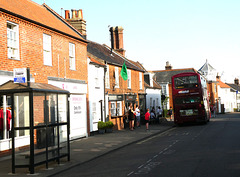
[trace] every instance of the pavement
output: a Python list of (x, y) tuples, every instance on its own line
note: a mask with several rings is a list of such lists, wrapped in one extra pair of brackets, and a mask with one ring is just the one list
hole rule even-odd
[(60, 164), (53, 162), (49, 163), (49, 167), (50, 168), (46, 169), (45, 165), (35, 167), (35, 174), (29, 174), (28, 169), (24, 168), (17, 168), (15, 174), (12, 174), (11, 167), (12, 163), (11, 162), (11, 155), (4, 156), (0, 157), (0, 176), (2, 177), (17, 176), (15, 177), (22, 176), (20, 177), (26, 176), (30, 176), (49, 177), (60, 173), (78, 165), (88, 162), (105, 155), (109, 153), (117, 150), (126, 146), (148, 138), (155, 135), (168, 130), (172, 128), (174, 125), (173, 121), (165, 119), (162, 119), (161, 124), (152, 124), (148, 126), (150, 130), (146, 131), (145, 125), (141, 125), (141, 127), (134, 129), (136, 130), (130, 131), (129, 129), (119, 130), (115, 130), (111, 133), (107, 133), (101, 134), (96, 133), (92, 136), (85, 138), (74, 140), (70, 142), (70, 161), (67, 161), (67, 157), (60, 160)]

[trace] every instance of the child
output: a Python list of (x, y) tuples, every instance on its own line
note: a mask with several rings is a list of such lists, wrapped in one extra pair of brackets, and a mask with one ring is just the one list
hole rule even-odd
[(149, 109), (147, 109), (147, 111), (145, 115), (146, 126), (146, 130), (149, 130), (149, 124), (150, 116)]

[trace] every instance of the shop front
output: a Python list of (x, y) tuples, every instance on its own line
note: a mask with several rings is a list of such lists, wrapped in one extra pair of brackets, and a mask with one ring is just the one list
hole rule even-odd
[(109, 106), (110, 110), (109, 113), (110, 111), (110, 122), (111, 120), (114, 124), (114, 128), (118, 130), (120, 130), (124, 128), (123, 117), (124, 113), (123, 108), (123, 95), (108, 95)]
[(1, 147), (0, 152), (12, 149), (12, 172), (15, 173), (15, 168), (25, 168), (29, 169), (30, 173), (33, 174), (37, 165), (45, 164), (47, 169), (50, 161), (57, 161), (59, 164), (61, 158), (66, 157), (70, 160), (69, 128), (69, 111), (68, 100), (69, 92), (54, 86), (48, 84), (36, 83), (30, 83), (26, 84), (14, 83), (13, 81), (9, 81), (0, 86), (1, 115), (0, 119), (1, 135), (0, 143)]
[(48, 77), (48, 83), (68, 91), (70, 92), (69, 102), (70, 118), (70, 138), (71, 140), (88, 136), (87, 127), (87, 102), (86, 98), (87, 90), (87, 85), (84, 81), (69, 79), (56, 78), (52, 77)]

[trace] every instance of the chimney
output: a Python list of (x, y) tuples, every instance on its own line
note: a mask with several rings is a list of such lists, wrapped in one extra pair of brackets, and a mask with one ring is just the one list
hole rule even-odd
[(237, 78), (235, 78), (234, 83), (237, 85), (239, 85), (239, 79)]
[(172, 66), (170, 64), (168, 60), (166, 63), (165, 70), (172, 70)]
[(70, 18), (70, 14), (69, 10), (65, 10), (65, 19), (69, 19)]
[(222, 79), (221, 78), (221, 75), (220, 77), (218, 72), (216, 78), (218, 80)]
[(83, 16), (82, 9), (77, 10), (73, 9), (71, 10), (72, 12), (72, 18), (68, 18), (70, 17), (69, 12), (69, 10), (65, 10), (65, 20), (68, 22), (78, 30), (82, 35), (85, 40), (87, 38), (86, 27), (86, 22), (83, 18)]
[(120, 26), (115, 26), (117, 27), (112, 27), (110, 28), (111, 42), (111, 48), (122, 54), (124, 57), (125, 55), (125, 51), (123, 47), (123, 31), (124, 29)]

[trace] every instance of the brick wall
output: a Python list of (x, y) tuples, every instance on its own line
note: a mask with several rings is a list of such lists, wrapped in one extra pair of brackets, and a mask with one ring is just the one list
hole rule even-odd
[[(140, 101), (139, 100), (138, 95), (139, 93), (143, 93), (145, 92), (144, 85), (144, 77), (142, 73), (142, 89), (140, 89), (139, 82), (139, 71), (131, 70), (131, 89), (128, 88), (127, 81), (124, 81), (120, 74), (122, 68), (120, 67), (118, 67), (119, 77), (119, 88), (113, 87), (115, 84), (115, 67), (117, 67), (113, 65), (109, 65), (109, 75), (110, 85), (110, 89), (106, 88), (106, 93), (108, 90), (108, 94), (127, 94), (129, 93), (137, 95), (137, 99), (136, 102)], [(124, 127), (124, 121), (122, 116), (116, 118), (112, 118), (110, 108), (111, 108), (111, 104), (109, 102), (109, 111), (108, 109), (109, 114), (109, 118), (114, 124), (114, 128), (118, 130), (123, 129)], [(124, 111), (125, 103), (123, 100), (122, 105), (122, 112), (124, 115)], [(137, 105), (134, 105), (134, 109), (135, 107)], [(136, 104), (138, 104), (137, 102)]]
[[(47, 83), (47, 78), (48, 76), (65, 78), (83, 80), (87, 82), (87, 44), (78, 40), (50, 30), (18, 18), (8, 15), (4, 13), (0, 13), (0, 38), (1, 36), (0, 44), (1, 70), (11, 71), (15, 68), (24, 68), (29, 67), (30, 71), (36, 82)], [(7, 21), (13, 22), (19, 25), (19, 38), (20, 60), (16, 60), (8, 59), (7, 50)], [(47, 66), (43, 64), (43, 33), (51, 35), (52, 41), (52, 66)], [(74, 43), (76, 47), (76, 70), (69, 70), (69, 42)]]

